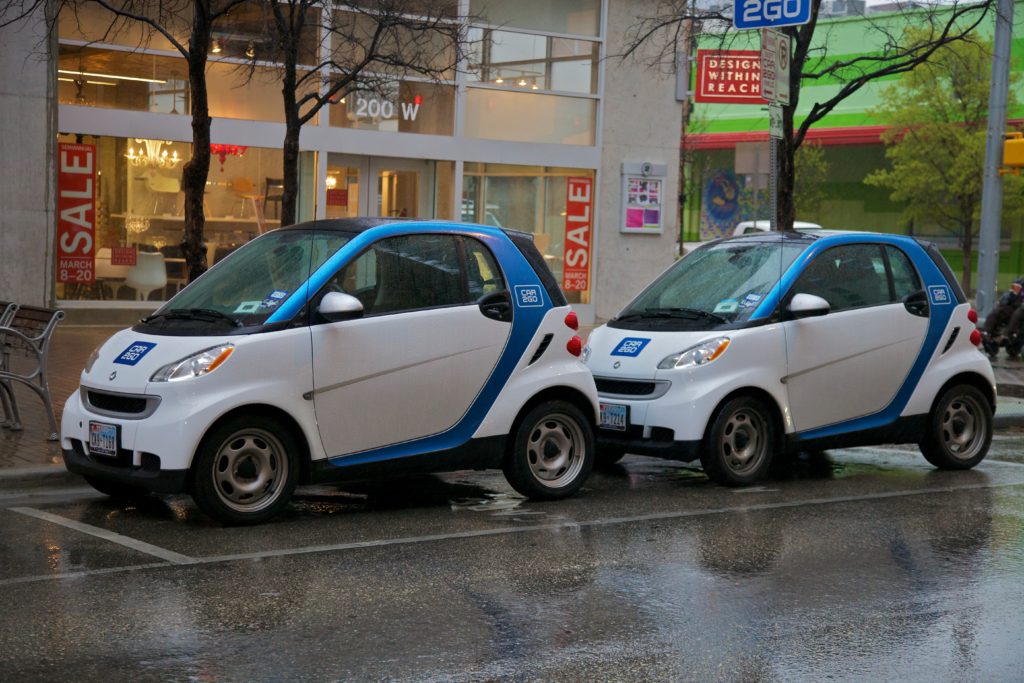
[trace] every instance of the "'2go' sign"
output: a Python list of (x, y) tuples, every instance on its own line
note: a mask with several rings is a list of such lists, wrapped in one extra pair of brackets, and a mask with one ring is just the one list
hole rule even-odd
[(810, 18), (811, 0), (735, 0), (734, 17), (734, 26), (739, 29), (748, 29), (783, 26), (799, 25), (807, 23)]

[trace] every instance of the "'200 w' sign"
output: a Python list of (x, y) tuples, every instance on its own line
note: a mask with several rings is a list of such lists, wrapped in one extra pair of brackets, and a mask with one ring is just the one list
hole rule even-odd
[(57, 283), (91, 283), (95, 281), (94, 243), (95, 239), (95, 206), (96, 150), (94, 145), (82, 144), (60, 143), (58, 154)]
[(811, 0), (736, 0), (734, 12), (734, 24), (736, 28), (743, 29), (799, 25), (807, 23), (810, 18)]

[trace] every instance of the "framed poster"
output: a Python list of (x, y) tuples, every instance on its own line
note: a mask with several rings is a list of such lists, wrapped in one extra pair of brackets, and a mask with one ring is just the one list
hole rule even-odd
[(626, 233), (661, 234), (663, 229), (664, 178), (640, 175), (626, 174), (623, 178), (623, 213), (620, 231)]

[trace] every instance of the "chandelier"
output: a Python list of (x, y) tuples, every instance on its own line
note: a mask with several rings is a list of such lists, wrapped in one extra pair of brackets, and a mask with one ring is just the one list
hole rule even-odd
[(211, 154), (219, 158), (222, 173), (224, 170), (224, 164), (228, 156), (236, 156), (240, 157), (244, 155), (247, 150), (247, 146), (243, 146), (224, 144), (212, 143), (210, 146)]
[(135, 142), (141, 145), (138, 149), (129, 146), (129, 152), (125, 155), (131, 165), (138, 167), (149, 167), (173, 169), (182, 161), (176, 150), (169, 154), (168, 149), (160, 149), (165, 145), (171, 145), (172, 141), (163, 141), (135, 138)]
[(125, 219), (125, 228), (129, 233), (138, 234), (147, 231), (150, 226), (150, 222), (148, 218), (144, 216), (134, 215), (128, 215)]

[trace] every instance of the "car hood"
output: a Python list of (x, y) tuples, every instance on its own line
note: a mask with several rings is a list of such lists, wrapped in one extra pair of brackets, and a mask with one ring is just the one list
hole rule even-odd
[(613, 377), (617, 376), (640, 379), (655, 379), (658, 372), (657, 366), (665, 358), (703, 342), (725, 335), (720, 331), (639, 331), (614, 328), (603, 325), (593, 331), (588, 339), (589, 355), (585, 363), (595, 376)]
[(163, 366), (180, 360), (192, 354), (228, 342), (237, 343), (245, 339), (237, 336), (168, 336), (139, 333), (129, 328), (115, 334), (100, 347), (97, 359), (90, 370), (81, 372), (81, 384), (91, 387), (129, 393), (145, 393), (151, 376)]

